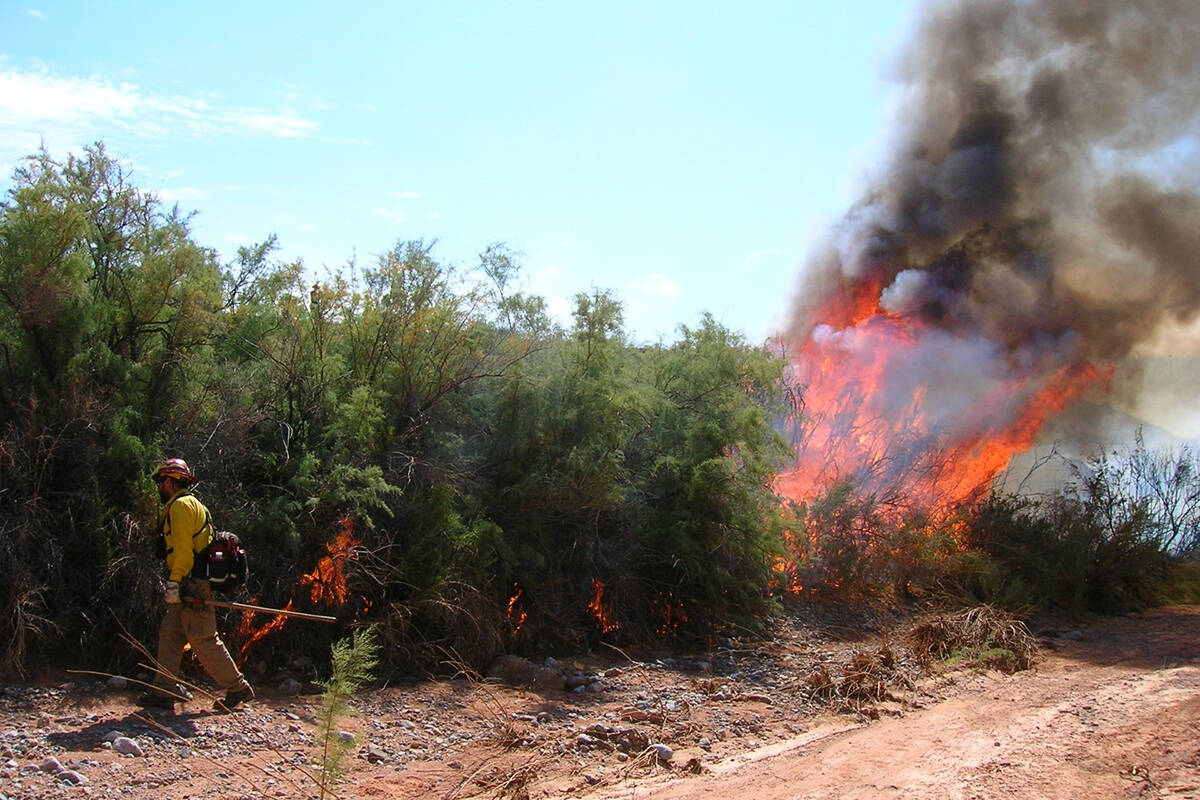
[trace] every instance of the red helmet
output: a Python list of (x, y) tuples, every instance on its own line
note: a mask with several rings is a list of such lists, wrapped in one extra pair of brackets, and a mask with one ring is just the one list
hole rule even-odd
[(156, 482), (164, 478), (170, 478), (190, 483), (195, 482), (195, 478), (191, 470), (185, 461), (179, 458), (166, 458), (155, 472), (153, 477)]

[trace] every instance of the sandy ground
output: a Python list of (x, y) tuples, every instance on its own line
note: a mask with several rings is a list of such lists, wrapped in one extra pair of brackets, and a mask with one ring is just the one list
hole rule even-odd
[(1194, 609), (1109, 620), (1090, 628), (1082, 641), (1062, 644), (1033, 670), (1015, 674), (974, 676), (957, 682), (945, 699), (895, 717), (855, 726), (832, 720), (793, 740), (731, 758), (691, 781), (645, 781), (600, 795), (605, 798), (679, 798), (703, 796), (765, 800), (788, 798), (961, 798), (971, 800), (989, 798), (1200, 798), (1200, 618)]
[[(587, 690), (539, 692), (462, 680), (430, 682), (372, 690), (353, 699), (357, 713), (338, 727), (356, 737), (335, 795), (344, 798), (588, 797), (597, 800), (709, 797), (754, 800), (793, 798), (1200, 798), (1200, 606), (1092, 621), (1075, 629), (1050, 631), (1035, 668), (1012, 675), (967, 670), (919, 678), (900, 655), (896, 683), (883, 703), (836, 709), (812, 695), (806, 678), (817, 668), (835, 672), (855, 653), (900, 649), (894, 627), (872, 624), (867, 632), (824, 619), (793, 618), (771, 643), (673, 659), (634, 661), (614, 656), (563, 665), (598, 677)], [(139, 710), (130, 691), (113, 691), (100, 679), (69, 675), (59, 682), (6, 686), (0, 694), (0, 794), (5, 798), (91, 797), (164, 798), (317, 797), (319, 696), (278, 696), (265, 684), (250, 708), (231, 715), (212, 714), (201, 697), (171, 712)], [(111, 745), (116, 733), (136, 742), (141, 755), (120, 754)]]

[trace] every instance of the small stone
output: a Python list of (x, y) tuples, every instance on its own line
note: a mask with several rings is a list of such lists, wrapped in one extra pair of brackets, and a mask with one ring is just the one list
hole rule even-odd
[(663, 763), (669, 763), (673, 757), (673, 749), (669, 746), (662, 743), (655, 743), (650, 745), (650, 748), (654, 753), (657, 759)]
[(387, 760), (387, 754), (374, 744), (368, 746), (366, 757), (369, 763), (379, 763)]
[(39, 769), (43, 772), (55, 774), (62, 772), (64, 768), (57, 758), (51, 756), (44, 759), (38, 765)]
[(87, 777), (77, 771), (71, 770), (64, 770), (56, 774), (63, 782), (75, 785), (83, 784), (88, 782)]
[(110, 688), (116, 690), (122, 690), (128, 687), (128, 681), (125, 677), (115, 675), (108, 678), (106, 685)]
[(111, 744), (113, 742), (117, 739), (125, 736), (125, 734), (118, 730), (112, 730), (105, 734), (103, 738), (103, 741)]
[(455, 760), (448, 762), (447, 766), (453, 769), (460, 770), (465, 768), (465, 764), (459, 760)]
[(127, 755), (138, 757), (143, 756), (143, 751), (136, 741), (127, 737), (121, 736), (112, 740), (112, 747), (114, 751)]
[(565, 687), (567, 691), (572, 691), (579, 687), (584, 686), (591, 682), (592, 678), (585, 673), (579, 673), (565, 677)]
[(302, 684), (295, 679), (290, 677), (281, 682), (278, 689), (279, 694), (283, 696), (295, 696), (299, 694), (302, 688)]
[(355, 736), (353, 733), (345, 731), (339, 731), (337, 734), (338, 739), (345, 744), (353, 744), (355, 740)]

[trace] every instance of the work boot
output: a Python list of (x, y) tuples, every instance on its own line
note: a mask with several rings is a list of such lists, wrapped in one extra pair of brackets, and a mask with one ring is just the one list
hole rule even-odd
[(228, 691), (223, 698), (216, 701), (213, 706), (214, 710), (224, 714), (235, 709), (247, 701), (252, 700), (255, 696), (253, 689), (247, 684), (244, 688)]

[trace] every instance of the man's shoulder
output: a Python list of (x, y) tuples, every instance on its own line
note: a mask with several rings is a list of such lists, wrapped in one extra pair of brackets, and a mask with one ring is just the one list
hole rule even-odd
[(206, 512), (206, 507), (200, 499), (191, 494), (183, 494), (171, 500), (171, 507), (173, 511), (176, 508), (185, 509), (192, 513), (202, 514)]

